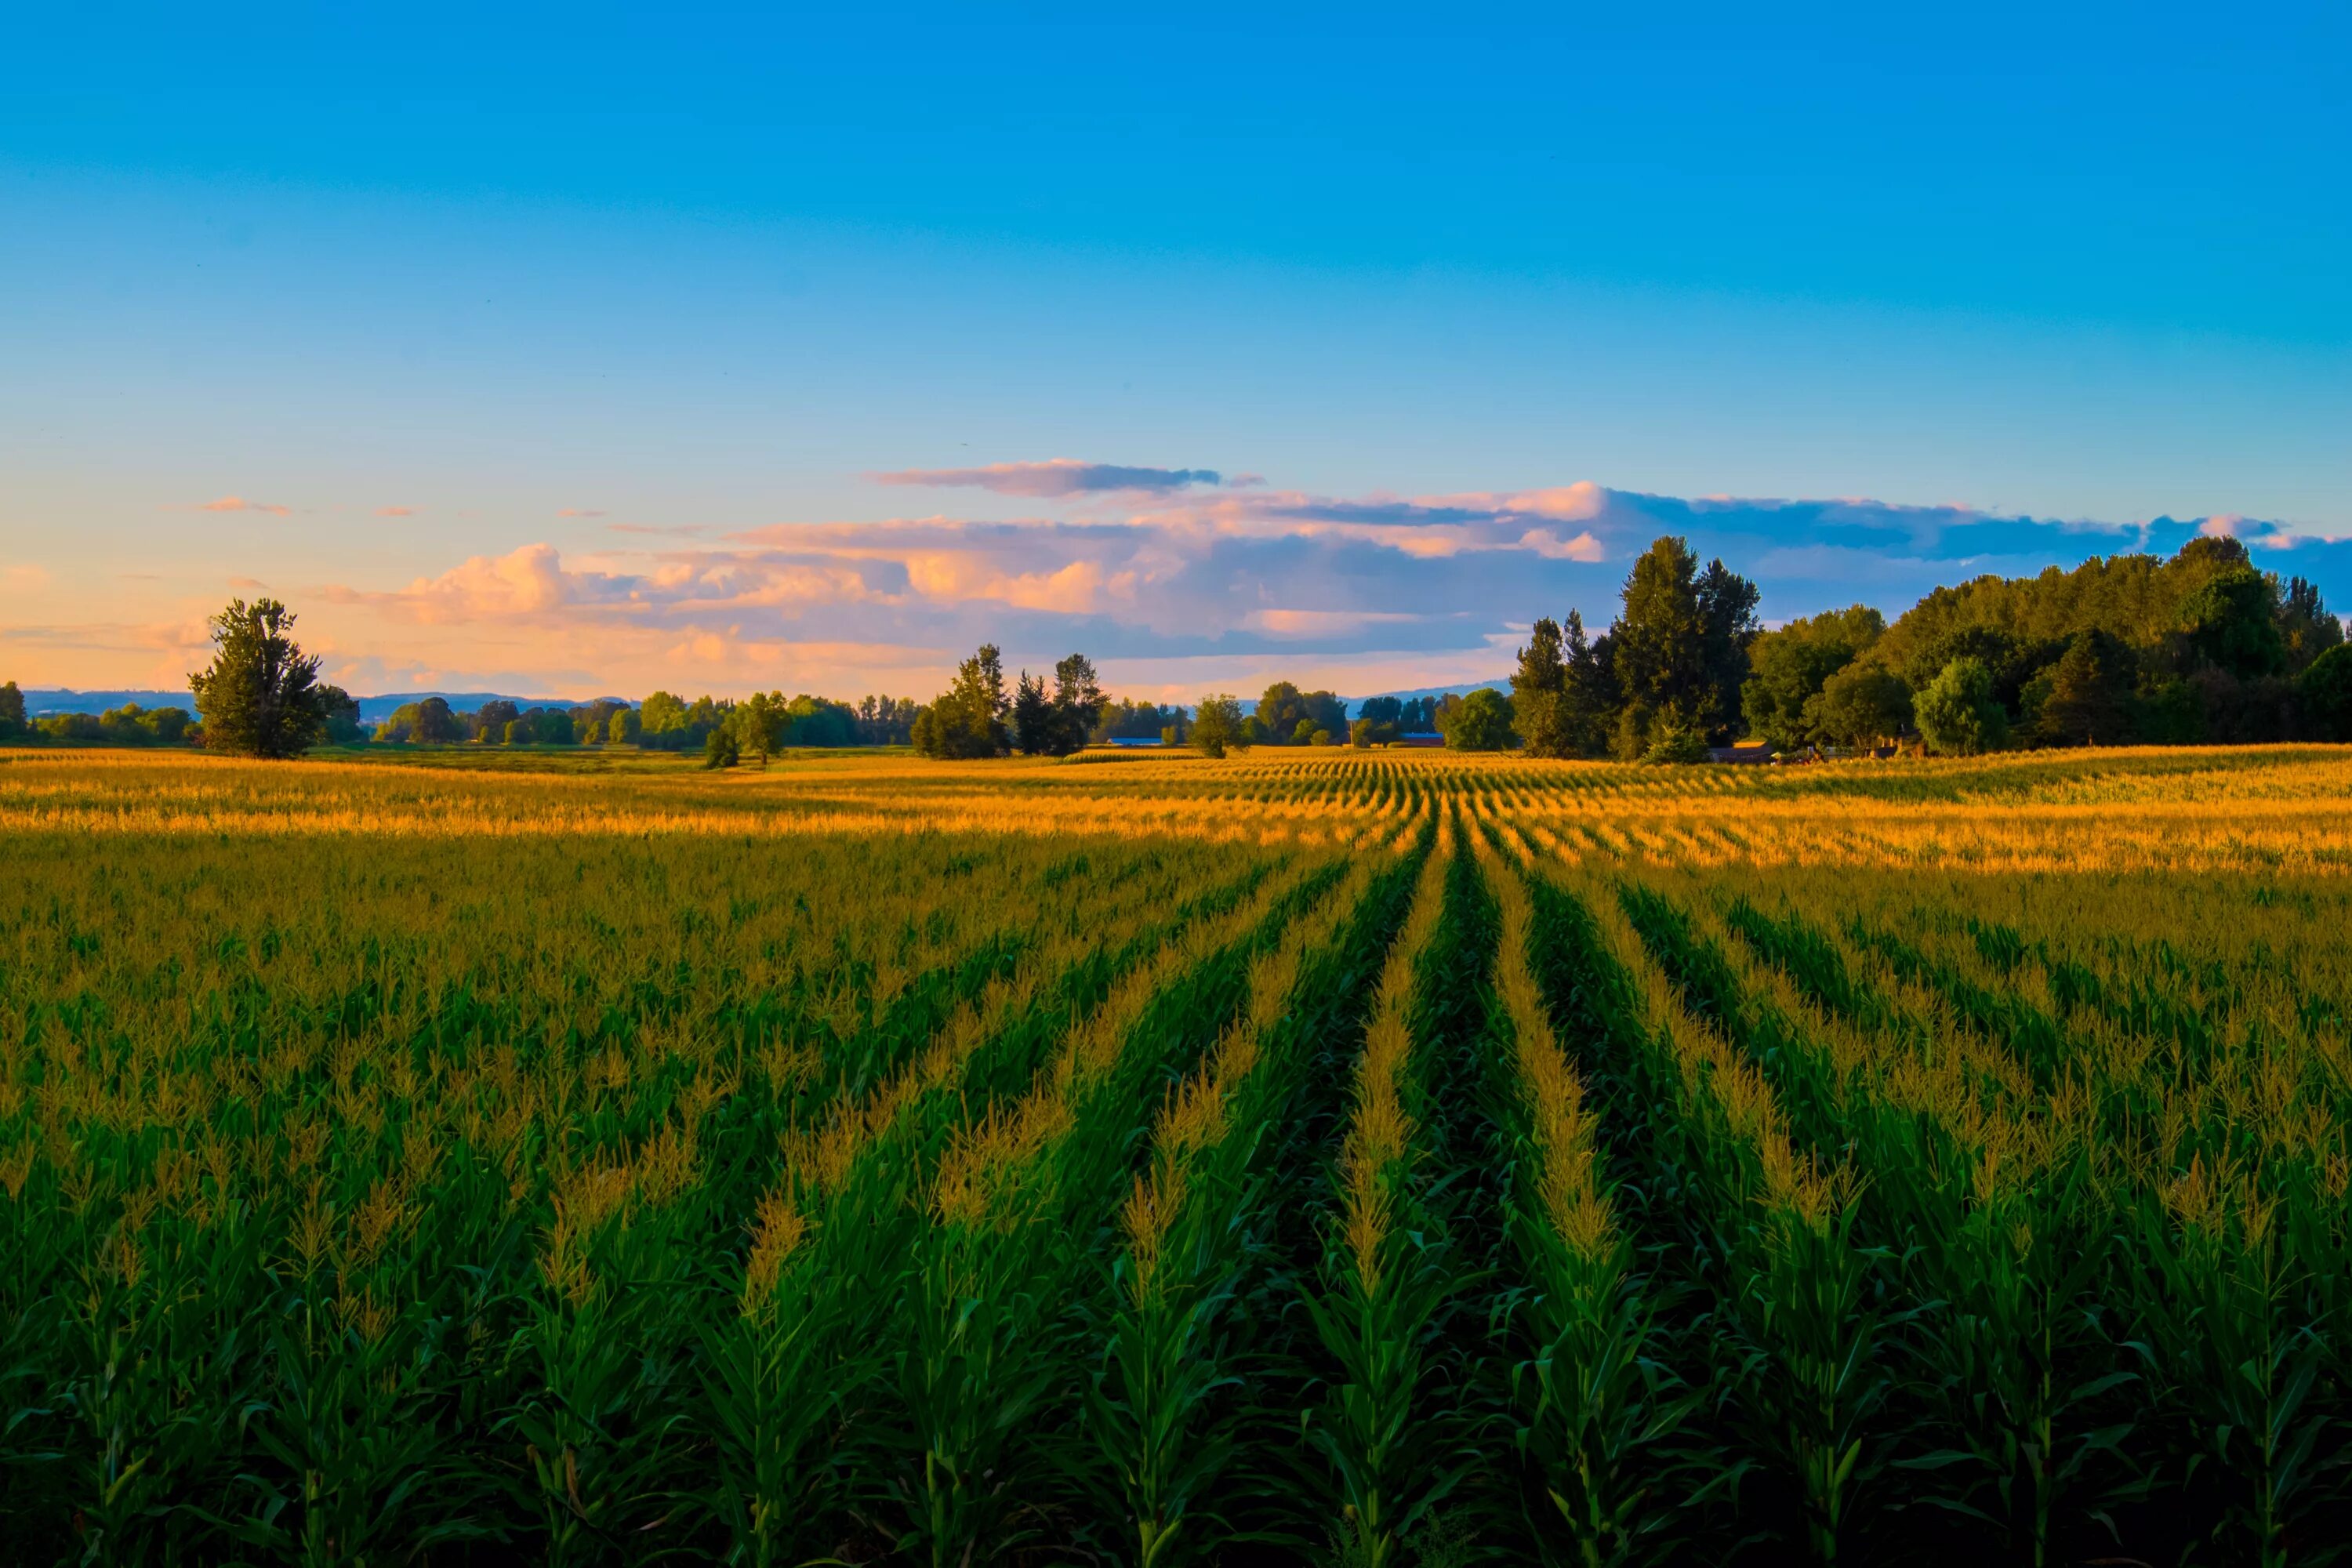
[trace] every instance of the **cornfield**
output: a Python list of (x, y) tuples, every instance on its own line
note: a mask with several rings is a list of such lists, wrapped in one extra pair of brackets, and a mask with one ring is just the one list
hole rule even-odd
[(2352, 1536), (2352, 751), (2100, 752), (1788, 770), (1664, 769), (1334, 750), (1041, 764), (819, 758), (740, 776), (32, 752), (0, 760), (0, 1548), (7, 1562), (1007, 1563), (2326, 1563)]

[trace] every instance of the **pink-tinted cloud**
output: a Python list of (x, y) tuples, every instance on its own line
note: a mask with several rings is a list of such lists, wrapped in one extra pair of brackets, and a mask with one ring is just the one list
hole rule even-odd
[(265, 503), (231, 494), (200, 505), (196, 510), (214, 513), (255, 512), (282, 517), (290, 515), (290, 508), (284, 505)]
[(1208, 469), (1156, 468), (1090, 463), (1067, 458), (1037, 462), (1002, 463), (978, 468), (905, 470), (867, 474), (868, 480), (880, 485), (979, 489), (1003, 495), (1037, 499), (1051, 499), (1099, 493), (1173, 492), (1197, 486), (1215, 487), (1221, 483), (1220, 473)]
[(375, 510), (374, 515), (383, 518), (404, 518), (415, 515), (415, 509), (405, 506), (385, 506)]
[(481, 619), (541, 616), (576, 603), (593, 602), (599, 585), (565, 572), (555, 547), (535, 542), (498, 557), (476, 556), (436, 577), (415, 579), (404, 589), (370, 594), (339, 586), (326, 590), (331, 602), (376, 605), (404, 618), (428, 624), (450, 624)]
[(350, 651), (399, 650), (446, 669), (543, 669), (538, 690), (581, 689), (566, 672), (610, 671), (589, 685), (629, 691), (661, 679), (813, 689), (916, 689), (979, 641), (999, 642), (1016, 668), (1081, 648), (1144, 691), (1161, 679), (1197, 690), (1277, 673), (1361, 692), (1501, 675), (1533, 617), (1580, 609), (1596, 628), (1612, 616), (1626, 563), (1659, 533), (1675, 533), (1760, 582), (1768, 615), (1783, 617), (1864, 599), (1897, 613), (1928, 587), (1987, 571), (2023, 573), (2118, 550), (2169, 551), (2198, 531), (2235, 531), (2255, 546), (2285, 548), (2320, 533), (2230, 518), (2112, 525), (1854, 500), (1681, 499), (1577, 485), (1418, 495), (1342, 496), (1206, 484), (1078, 500), (1070, 516), (998, 520), (940, 516), (771, 525), (709, 540), (646, 525), (615, 525), (602, 551), (562, 552), (547, 542), (473, 558), (397, 588), (340, 586), (323, 592), (352, 626), (378, 622)]
[(598, 519), (607, 515), (604, 510), (593, 509), (573, 509), (569, 508), (557, 510), (556, 517), (562, 519)]

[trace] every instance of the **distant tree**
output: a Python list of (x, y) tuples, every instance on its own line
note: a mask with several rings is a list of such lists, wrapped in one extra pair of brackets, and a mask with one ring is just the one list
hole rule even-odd
[(1311, 744), (1313, 736), (1321, 729), (1312, 718), (1300, 718), (1293, 728), (1288, 737), (1289, 743), (1299, 745)]
[(1798, 619), (1757, 637), (1749, 647), (1749, 675), (1740, 691), (1740, 709), (1746, 731), (1780, 752), (1794, 752), (1813, 737), (1807, 711), (1831, 679), (1875, 644), (1884, 634), (1885, 621), (1878, 610), (1860, 605)]
[(608, 742), (614, 744), (634, 744), (638, 742), (643, 733), (642, 716), (638, 710), (628, 709), (623, 709), (612, 714), (608, 728)]
[(1011, 704), (1005, 694), (1000, 650), (993, 644), (984, 645), (961, 665), (954, 684), (929, 706), (930, 723), (917, 733), (917, 743), (928, 755), (950, 758), (979, 758), (1005, 755), (1012, 739), (1005, 720)]
[(338, 685), (320, 685), (318, 689), (323, 723), (323, 735), (328, 743), (339, 745), (356, 744), (366, 741), (366, 731), (362, 722), (359, 702)]
[(101, 714), (98, 721), (102, 739), (115, 744), (139, 745), (178, 743), (186, 736), (194, 721), (191, 714), (176, 706), (150, 710), (134, 702)]
[(685, 730), (688, 721), (688, 707), (681, 699), (665, 690), (656, 690), (646, 698), (640, 708), (640, 734), (645, 737), (657, 738), (671, 732)]
[(786, 710), (780, 693), (754, 692), (732, 707), (722, 728), (736, 758), (756, 757), (764, 771), (772, 755), (780, 748)]
[(1941, 754), (1969, 755), (1998, 749), (2007, 741), (2007, 716), (1994, 694), (1992, 674), (1983, 662), (1971, 657), (1953, 660), (1915, 700), (1915, 720), (1929, 749)]
[(1517, 738), (1512, 730), (1513, 704), (1499, 689), (1483, 687), (1465, 695), (1448, 715), (1444, 732), (1448, 749), (1469, 752), (1492, 752), (1510, 749)]
[(1622, 591), (1622, 613), (1611, 634), (1618, 679), (1626, 707), (1696, 729), (1712, 728), (1716, 706), (1715, 672), (1709, 662), (1709, 628), (1699, 596), (1696, 559), (1684, 539), (1669, 536), (1658, 539), (1636, 560)]
[(1569, 730), (1566, 704), (1567, 668), (1562, 652), (1562, 637), (1559, 625), (1549, 618), (1538, 618), (1532, 626), (1529, 643), (1517, 651), (1518, 665), (1511, 679), (1513, 710), (1529, 755), (1558, 758), (1574, 754)]
[(913, 698), (868, 697), (860, 705), (858, 731), (859, 738), (866, 744), (903, 744), (910, 742), (913, 723), (921, 707)]
[(1189, 718), (1181, 704), (1160, 705), (1148, 700), (1101, 700), (1088, 735), (1090, 740), (1146, 739), (1159, 737), (1164, 730), (1174, 728), (1181, 731)]
[(278, 601), (264, 598), (249, 605), (236, 599), (210, 620), (216, 653), (205, 669), (190, 677), (192, 693), (203, 719), (207, 747), (230, 753), (276, 759), (297, 755), (316, 742), (325, 725), (317, 682), (320, 659), (304, 654), (290, 635), (296, 617)]
[(520, 711), (516, 703), (504, 699), (491, 699), (482, 703), (473, 715), (472, 739), (486, 744), (499, 743), (503, 738), (506, 727), (520, 717)]
[(1558, 724), (1567, 756), (1599, 756), (1607, 750), (1612, 712), (1616, 704), (1616, 684), (1612, 668), (1613, 644), (1606, 634), (1599, 640), (1589, 639), (1580, 611), (1571, 609), (1563, 626), (1562, 657), (1565, 668)]
[(453, 712), (445, 698), (434, 696), (399, 706), (385, 722), (378, 738), (385, 741), (440, 744), (454, 743), (468, 740), (474, 733), (465, 716)]
[(17, 682), (11, 680), (0, 686), (0, 741), (10, 740), (25, 733), (26, 729), (26, 704)]
[(99, 716), (83, 712), (46, 714), (35, 721), (33, 726), (36, 731), (48, 739), (86, 743), (103, 742), (108, 737)]
[(1702, 721), (1715, 743), (1727, 743), (1737, 739), (1742, 727), (1741, 693), (1750, 668), (1750, 649), (1761, 629), (1756, 613), (1761, 596), (1756, 584), (1716, 559), (1696, 578), (1695, 589), (1701, 626), (1700, 662), (1704, 686)]
[(781, 744), (784, 746), (839, 748), (858, 744), (861, 737), (860, 720), (857, 710), (846, 703), (802, 693), (796, 695), (782, 708)]
[(2117, 637), (2094, 627), (2077, 633), (2059, 660), (2028, 684), (2023, 705), (2031, 711), (2032, 737), (2048, 744), (2064, 746), (2128, 743), (2137, 734), (2136, 692), (2137, 668), (2131, 650)]
[(617, 699), (601, 698), (568, 710), (576, 740), (583, 744), (601, 744), (609, 741), (611, 721), (614, 714), (626, 710), (628, 704)]
[(2312, 739), (2336, 742), (2352, 742), (2352, 646), (2341, 643), (2319, 655), (2296, 680), (2296, 695), (2302, 728)]
[(1913, 724), (1913, 703), (1909, 689), (1891, 670), (1852, 663), (1828, 678), (1820, 692), (1806, 704), (1801, 732), (1822, 742), (1852, 746), (1870, 746), (1902, 736)]
[(1012, 710), (1012, 729), (1015, 748), (1024, 755), (1038, 755), (1055, 752), (1059, 742), (1061, 724), (1050, 693), (1043, 681), (1024, 670), (1018, 679)]
[(2250, 566), (2236, 566), (2216, 574), (2183, 602), (2179, 613), (2179, 624), (2199, 653), (2213, 667), (2242, 679), (2281, 673), (2287, 666), (2288, 648), (2280, 626), (2273, 583)]
[(1403, 731), (1402, 721), (1403, 704), (1396, 697), (1375, 697), (1364, 700), (1350, 728), (1351, 742), (1355, 738), (1357, 725), (1363, 728), (1364, 739), (1353, 742), (1361, 745), (1373, 745), (1394, 742)]
[(740, 761), (740, 745), (730, 724), (723, 723), (710, 729), (704, 741), (704, 766), (708, 771), (736, 767)]
[(1066, 755), (1084, 748), (1098, 720), (1105, 700), (1095, 667), (1083, 654), (1073, 653), (1055, 663), (1053, 704), (1057, 719), (1057, 733), (1051, 750), (1055, 755)]
[(1349, 742), (1350, 746), (1359, 749), (1368, 749), (1375, 743), (1373, 738), (1375, 727), (1373, 720), (1360, 716), (1350, 721), (1349, 731)]
[(1231, 695), (1220, 693), (1203, 698), (1196, 709), (1192, 731), (1192, 744), (1204, 754), (1213, 758), (1223, 758), (1229, 750), (1246, 751), (1250, 742), (1238, 700)]
[(2300, 576), (2294, 576), (2286, 583), (2278, 621), (2286, 648), (2289, 671), (2298, 674), (2330, 649), (2345, 644), (2344, 624), (2327, 609), (2317, 585)]
[(1254, 715), (1257, 729), (1271, 743), (1282, 743), (1304, 739), (1298, 736), (1298, 724), (1308, 718), (1301, 691), (1290, 681), (1276, 681), (1268, 686), (1258, 700)]

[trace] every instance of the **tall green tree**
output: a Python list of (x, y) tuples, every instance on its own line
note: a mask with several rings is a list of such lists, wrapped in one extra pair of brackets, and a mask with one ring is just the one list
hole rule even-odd
[(1915, 704), (1915, 720), (1929, 749), (1940, 754), (1972, 755), (1998, 749), (2007, 742), (2007, 715), (1995, 695), (1992, 674), (1984, 662), (1971, 657), (1955, 659), (1918, 696)]
[(2287, 666), (2287, 646), (2281, 629), (2274, 582), (2250, 566), (2238, 566), (2213, 576), (2181, 604), (2179, 624), (2201, 656), (2215, 668), (2242, 679), (2281, 673)]
[(320, 659), (304, 654), (290, 634), (297, 617), (278, 600), (264, 598), (249, 605), (237, 598), (210, 620), (216, 653), (208, 667), (190, 677), (191, 690), (203, 721), (207, 747), (235, 754), (276, 759), (296, 756), (317, 742), (326, 723), (317, 677)]
[(982, 758), (1005, 755), (1011, 748), (1011, 732), (1006, 721), (1011, 703), (1006, 694), (1000, 648), (988, 643), (960, 665), (955, 682), (928, 708), (929, 723), (919, 723), (915, 740), (926, 755), (946, 758)]
[(1875, 645), (1885, 630), (1884, 617), (1876, 609), (1859, 605), (1794, 620), (1757, 637), (1749, 647), (1749, 674), (1741, 689), (1740, 709), (1746, 730), (1780, 752), (1795, 751), (1814, 738), (1809, 712), (1831, 679)]
[(1755, 612), (1760, 597), (1754, 584), (1715, 560), (1702, 573), (1685, 540), (1667, 535), (1657, 540), (1636, 561), (1622, 589), (1621, 616), (1610, 635), (1615, 684), (1639, 731), (1654, 721), (1694, 731), (1719, 741), (1730, 739), (1739, 721), (1739, 692), (1748, 672), (1748, 648), (1759, 630)]
[(1493, 752), (1509, 749), (1515, 742), (1512, 701), (1495, 688), (1481, 688), (1463, 696), (1458, 703), (1441, 710), (1447, 748), (1457, 751)]
[(1742, 726), (1741, 692), (1750, 668), (1750, 648), (1762, 629), (1756, 612), (1761, 596), (1756, 584), (1715, 558), (1697, 577), (1695, 589), (1701, 625), (1701, 664), (1705, 683), (1706, 705), (1702, 721), (1714, 742), (1724, 745), (1738, 739)]
[(1565, 722), (1567, 668), (1562, 652), (1562, 637), (1558, 624), (1547, 617), (1535, 621), (1528, 644), (1518, 650), (1517, 668), (1511, 678), (1513, 711), (1529, 755), (1558, 758), (1571, 755)]
[(756, 757), (762, 771), (780, 746), (786, 716), (786, 705), (780, 693), (753, 692), (730, 710), (724, 728), (732, 742), (736, 758)]
[(2298, 674), (2330, 649), (2344, 644), (2344, 624), (2327, 609), (2317, 585), (2298, 575), (2286, 581), (2278, 621), (2286, 647), (2289, 670)]
[(0, 741), (11, 740), (24, 733), (26, 728), (26, 707), (22, 693), (16, 682), (12, 680), (0, 685)]
[(358, 701), (339, 686), (329, 684), (319, 687), (324, 739), (331, 744), (347, 745), (359, 743), (366, 738)]
[(1095, 667), (1084, 654), (1073, 653), (1055, 663), (1053, 702), (1057, 722), (1054, 743), (1049, 749), (1056, 755), (1067, 755), (1083, 748), (1092, 735), (1102, 712), (1105, 700)]
[(2063, 746), (2126, 744), (2137, 737), (2137, 665), (2130, 648), (2118, 638), (2096, 628), (2086, 628), (2073, 638), (2060, 659), (2028, 685), (2026, 704), (2032, 711), (2032, 734), (2045, 743)]
[(1060, 722), (1051, 696), (1043, 680), (1024, 670), (1018, 678), (1011, 714), (1012, 732), (1015, 748), (1026, 756), (1055, 752), (1059, 739)]
[(1199, 704), (1192, 726), (1191, 743), (1203, 754), (1214, 758), (1223, 758), (1228, 750), (1247, 751), (1249, 744), (1249, 731), (1237, 699), (1229, 694), (1220, 693), (1204, 697)]
[(1571, 608), (1563, 628), (1562, 655), (1565, 670), (1559, 721), (1567, 756), (1599, 756), (1607, 750), (1613, 710), (1617, 704), (1612, 647), (1607, 634), (1598, 640), (1589, 638), (1580, 612)]
[(1914, 716), (1911, 689), (1893, 672), (1857, 660), (1828, 678), (1820, 692), (1805, 705), (1803, 732), (1820, 742), (1852, 746), (1870, 746), (1898, 738), (1912, 726)]
[(2352, 742), (2352, 645), (2339, 644), (2318, 656), (2296, 680), (2296, 696), (2302, 727), (2311, 739), (2338, 742)]
[(1696, 559), (1683, 538), (1661, 536), (1636, 560), (1623, 585), (1620, 616), (1611, 633), (1618, 680), (1626, 704), (1654, 715), (1673, 712), (1686, 721), (1698, 719), (1707, 700), (1707, 675), (1704, 655), (1706, 632), (1696, 591)]

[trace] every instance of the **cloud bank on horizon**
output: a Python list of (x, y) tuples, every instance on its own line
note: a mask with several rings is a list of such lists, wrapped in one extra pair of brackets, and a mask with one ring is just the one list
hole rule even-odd
[[(785, 521), (730, 531), (708, 523), (607, 520), (604, 508), (565, 507), (563, 531), (547, 534), (518, 510), (507, 532), (402, 584), (318, 569), (296, 578), (274, 557), (238, 560), (229, 541), (204, 558), (223, 575), (170, 579), (172, 619), (68, 621), (61, 589), (45, 569), (0, 560), (0, 677), (61, 686), (176, 686), (207, 649), (204, 616), (230, 593), (273, 592), (294, 605), (330, 678), (356, 691), (504, 689), (582, 696), (672, 689), (928, 695), (973, 646), (995, 641), (1014, 667), (1038, 668), (1074, 649), (1089, 653), (1122, 693), (1187, 700), (1284, 678), (1353, 694), (1503, 679), (1532, 620), (1577, 609), (1596, 627), (1611, 620), (1630, 560), (1660, 533), (1675, 533), (1758, 581), (1772, 621), (1863, 601), (1896, 615), (1930, 588), (1990, 573), (2012, 576), (2127, 551), (2168, 553), (2199, 533), (2238, 536), (2267, 568), (2314, 579), (2337, 611), (2352, 606), (2352, 531), (2229, 515), (2123, 522), (2043, 518), (1865, 499), (1677, 498), (1579, 482), (1550, 488), (1407, 495), (1311, 493), (1208, 469), (1056, 460), (867, 475), (878, 489), (980, 492), (969, 508), (866, 521)], [(306, 504), (300, 527), (316, 557), (342, 554), (337, 510)], [(285, 519), (294, 509), (232, 495), (188, 510)], [(414, 510), (368, 502), (352, 511), (366, 529)]]
[[(1005, 496), (1042, 499), (1121, 492), (1139, 493), (1173, 492), (1195, 486), (1215, 487), (1226, 482), (1219, 472), (1207, 469), (1152, 468), (1085, 462), (1070, 458), (1055, 458), (1036, 462), (1003, 463), (976, 468), (898, 470), (866, 475), (874, 484), (899, 487), (977, 488)], [(1240, 488), (1256, 481), (1253, 476), (1238, 476), (1232, 483)]]
[(1758, 581), (1772, 620), (1861, 601), (1897, 614), (1931, 587), (1990, 573), (2013, 576), (2123, 551), (2169, 552), (2198, 533), (2239, 536), (2270, 566), (2317, 580), (2340, 609), (2352, 594), (2352, 537), (2237, 516), (2115, 522), (2047, 519), (1859, 499), (1675, 498), (1614, 489), (1589, 481), (1532, 490), (1340, 498), (1230, 483), (1212, 471), (1057, 461), (869, 476), (879, 485), (954, 489), (1070, 504), (1035, 516), (929, 515), (866, 521), (781, 522), (702, 540), (679, 531), (650, 543), (644, 524), (607, 525), (622, 541), (585, 552), (540, 539), (389, 588), (334, 583), (316, 590), (313, 620), (333, 624), (329, 671), (354, 679), (534, 679), (541, 689), (582, 693), (683, 686), (722, 691), (772, 686), (831, 692), (928, 692), (971, 647), (996, 641), (1011, 664), (1036, 666), (1074, 648), (1090, 653), (1123, 691), (1171, 698), (1286, 678), (1356, 693), (1503, 677), (1532, 619), (1578, 609), (1597, 627), (1610, 620), (1629, 560), (1659, 533), (1677, 533)]

